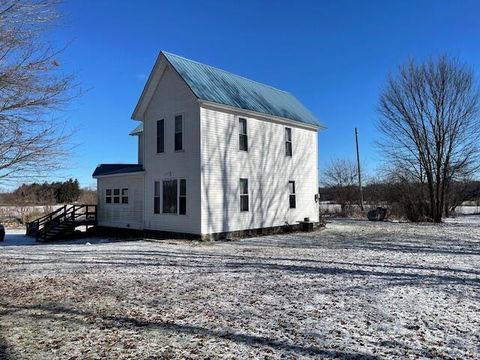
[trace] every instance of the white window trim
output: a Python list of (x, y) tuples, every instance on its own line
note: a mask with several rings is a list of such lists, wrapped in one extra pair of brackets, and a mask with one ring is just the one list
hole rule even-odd
[[(156, 216), (163, 215), (162, 210), (162, 190), (163, 184), (162, 180), (156, 179), (157, 178), (153, 179), (153, 207), (152, 212), (154, 216)], [(157, 213), (155, 213), (155, 183), (158, 182), (159, 182), (159, 212)]]
[[(297, 208), (297, 181), (295, 180), (288, 180), (287, 184), (288, 204), (288, 210), (296, 210)], [(295, 196), (295, 206), (294, 208), (290, 207), (290, 196), (293, 195)], [(291, 195), (289, 186), (292, 181), (294, 185), (294, 193), (292, 194)]]
[[(105, 188), (105, 194), (104, 199), (105, 205), (109, 206), (113, 204), (113, 189), (111, 188)], [(109, 190), (111, 191), (110, 195), (107, 195), (107, 190)], [(108, 196), (110, 198), (110, 202), (108, 203), (106, 199), (107, 199)]]
[[(249, 119), (245, 116), (236, 115), (237, 138), (238, 143), (237, 147), (237, 151), (241, 153), (248, 153), (250, 149), (249, 144), (249, 127), (248, 122), (249, 124)], [(246, 127), (247, 129), (246, 133), (247, 139), (247, 150), (241, 150), (240, 147), (240, 134), (241, 136), (240, 129), (240, 119), (245, 119), (246, 123)]]
[[(112, 188), (112, 202), (111, 204), (116, 206), (121, 205), (121, 187), (114, 187), (116, 188)], [(119, 202), (117, 203), (114, 202), (115, 197), (117, 197), (119, 198)], [(119, 195), (117, 196), (115, 196), (115, 190), (119, 190)]]
[[(239, 202), (238, 207), (240, 214), (242, 214), (246, 213), (246, 214), (250, 213), (251, 208), (250, 199), (250, 192), (251, 194), (250, 187), (250, 179), (245, 177), (241, 178), (239, 178), (239, 182), (238, 199)], [(247, 204), (248, 206), (248, 210), (242, 210), (241, 204), (241, 200), (242, 196), (244, 196), (246, 195), (248, 200)], [(247, 194), (242, 194), (241, 191), (241, 180), (245, 180), (243, 179), (247, 180)]]
[[(166, 152), (166, 140), (165, 142), (166, 136), (165, 137), (167, 125), (166, 117), (164, 115), (163, 117), (159, 117), (155, 122), (155, 154), (158, 156), (163, 156)], [(164, 142), (163, 152), (157, 152), (157, 125), (159, 121), (160, 121), (163, 120), (164, 128), (163, 134)], [(144, 148), (146, 141), (144, 136), (144, 138)], [(144, 124), (144, 128), (145, 130), (145, 126)], [(145, 157), (145, 153), (144, 151), (144, 155)]]
[[(293, 158), (293, 132), (292, 127), (286, 126), (284, 128), (284, 153), (286, 158)], [(286, 151), (288, 142), (289, 142), (290, 144), (291, 154), (289, 155), (287, 155)], [(288, 141), (287, 139), (287, 129), (290, 129), (290, 140)]]
[[(188, 212), (189, 206), (188, 207), (189, 201), (189, 181), (187, 177), (179, 177), (181, 178), (177, 178), (177, 215), (180, 216), (185, 217), (189, 215), (189, 210)], [(186, 214), (180, 214), (180, 181), (185, 179), (186, 183), (186, 192), (185, 196), (186, 200)]]
[[(120, 190), (120, 204), (128, 206), (130, 203), (130, 191), (129, 187), (121, 187)], [(123, 194), (123, 190), (127, 190), (127, 194), (125, 197)], [(127, 203), (123, 203), (123, 198), (127, 197)]]

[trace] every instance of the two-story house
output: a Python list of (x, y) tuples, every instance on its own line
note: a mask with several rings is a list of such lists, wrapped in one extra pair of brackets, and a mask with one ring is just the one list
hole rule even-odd
[(219, 238), (232, 233), (264, 233), (279, 229), (287, 224), (293, 225), (307, 217), (318, 222), (318, 205), (315, 198), (318, 191), (317, 151), (317, 131), (322, 127), (315, 116), (291, 94), (228, 72), (165, 52), (161, 52), (148, 79), (131, 118), (142, 123), (130, 134), (138, 137), (138, 164), (103, 164), (98, 166), (92, 176), (97, 179), (98, 201), (98, 224), (103, 227), (138, 229), (161, 234), (172, 233), (200, 236), (204, 238)]

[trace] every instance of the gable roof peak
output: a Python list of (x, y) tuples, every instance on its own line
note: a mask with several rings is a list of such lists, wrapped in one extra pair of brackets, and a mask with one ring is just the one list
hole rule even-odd
[(314, 114), (310, 111), (294, 96), (288, 92), (232, 73), (225, 70), (220, 69), (174, 54), (165, 51), (161, 51), (133, 114), (132, 119), (142, 120), (145, 109), (160, 78), (159, 73), (164, 71), (165, 64), (170, 65), (187, 85), (197, 99), (211, 103), (244, 110), (264, 115), (269, 115), (306, 124), (317, 128), (322, 126)]

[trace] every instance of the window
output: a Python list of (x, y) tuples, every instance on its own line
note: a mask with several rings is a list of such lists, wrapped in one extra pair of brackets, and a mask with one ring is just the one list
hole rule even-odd
[(114, 189), (113, 192), (113, 196), (114, 194), (113, 200), (114, 204), (119, 204), (120, 202), (120, 189)]
[(292, 156), (292, 133), (291, 128), (286, 127), (285, 130), (285, 140), (286, 152), (286, 156)]
[(163, 213), (176, 214), (177, 212), (177, 179), (173, 180), (167, 180), (163, 181)]
[(160, 212), (160, 183), (159, 181), (155, 181), (154, 184), (154, 214), (159, 214)]
[(246, 151), (248, 151), (248, 145), (247, 126), (247, 120), (244, 118), (239, 118), (239, 150)]
[(121, 200), (122, 204), (128, 204), (128, 188), (123, 188), (121, 192), (122, 198)]
[(175, 151), (178, 151), (183, 150), (183, 117), (182, 115), (178, 115), (176, 116), (175, 117)]
[(106, 189), (106, 202), (107, 204), (111, 204), (112, 202), (112, 190), (110, 189)]
[(163, 153), (164, 151), (164, 119), (157, 121), (157, 153)]
[(240, 179), (240, 211), (249, 211), (249, 204), (248, 185), (248, 179)]
[(295, 187), (295, 183), (294, 181), (290, 181), (288, 182), (289, 192), (289, 207), (292, 208), (296, 208), (296, 198)]
[(182, 215), (186, 215), (187, 192), (186, 185), (186, 179), (181, 179), (179, 183), (180, 187), (179, 192), (179, 214)]

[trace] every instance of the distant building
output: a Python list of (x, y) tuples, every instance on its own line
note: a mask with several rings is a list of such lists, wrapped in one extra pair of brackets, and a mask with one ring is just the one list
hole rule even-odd
[(317, 131), (321, 126), (316, 117), (289, 93), (167, 52), (160, 53), (131, 118), (142, 123), (130, 134), (138, 137), (138, 164), (103, 164), (98, 166), (93, 174), (98, 183), (98, 224), (105, 227), (138, 229), (156, 232), (170, 232), (215, 238), (238, 232), (260, 233), (302, 220), (306, 217), (318, 222), (318, 205), (315, 198), (318, 188), (317, 157)]

